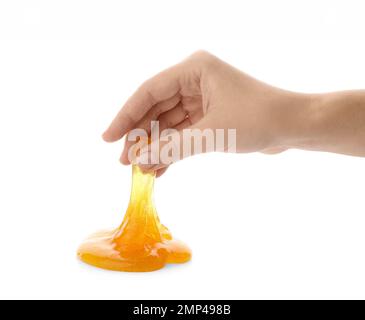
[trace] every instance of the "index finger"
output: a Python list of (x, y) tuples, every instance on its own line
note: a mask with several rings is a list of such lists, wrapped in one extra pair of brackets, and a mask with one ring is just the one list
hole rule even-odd
[(128, 132), (133, 129), (148, 111), (157, 103), (169, 99), (179, 92), (181, 88), (180, 84), (181, 68), (179, 64), (158, 74), (141, 85), (139, 89), (130, 97), (114, 119), (103, 135), (104, 140), (108, 142), (113, 142), (119, 140)]

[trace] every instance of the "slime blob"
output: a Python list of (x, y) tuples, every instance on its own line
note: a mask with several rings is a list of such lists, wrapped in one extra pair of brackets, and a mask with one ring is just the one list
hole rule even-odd
[(93, 235), (82, 244), (78, 251), (78, 256), (83, 262), (100, 268), (117, 271), (138, 272), (145, 272), (157, 270), (163, 268), (166, 264), (173, 263), (183, 263), (188, 262), (191, 258), (191, 252), (189, 248), (181, 242), (173, 239), (171, 234), (167, 228), (161, 224), (153, 202), (153, 187), (155, 175), (150, 173), (146, 174), (142, 173), (138, 166), (133, 166), (133, 176), (131, 196), (129, 205), (123, 221), (120, 227), (114, 230), (105, 232), (100, 232)]

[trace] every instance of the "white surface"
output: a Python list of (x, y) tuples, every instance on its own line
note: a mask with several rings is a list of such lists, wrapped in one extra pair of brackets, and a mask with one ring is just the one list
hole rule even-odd
[(0, 298), (265, 298), (365, 298), (365, 260), (364, 159), (320, 153), (293, 151), (277, 156), (212, 154), (189, 159), (175, 165), (156, 183), (155, 198), (161, 219), (176, 236), (186, 241), (193, 249), (194, 257), (192, 263), (147, 274), (112, 273), (91, 268), (79, 263), (75, 256), (78, 245), (90, 233), (100, 229), (114, 227), (121, 221), (128, 202), (130, 183), (130, 168), (121, 166), (118, 161), (121, 144), (109, 145), (101, 141), (101, 134), (124, 101), (143, 80), (199, 49), (206, 49), (260, 79), (286, 89), (310, 92), (365, 88), (364, 2), (360, 1), (107, 1), (0, 1), (0, 135), (1, 144), (0, 173)]

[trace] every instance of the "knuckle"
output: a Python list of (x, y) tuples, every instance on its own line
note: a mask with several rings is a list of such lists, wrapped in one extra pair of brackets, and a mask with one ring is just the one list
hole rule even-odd
[(198, 50), (194, 52), (191, 56), (191, 57), (199, 59), (206, 59), (210, 57), (211, 56), (212, 56), (208, 51), (204, 50)]
[(213, 55), (207, 51), (203, 50), (199, 50), (195, 52), (190, 56), (190, 60), (194, 63), (197, 63), (200, 67), (206, 70), (208, 70), (215, 66), (218, 59)]
[(191, 58), (200, 62), (201, 63), (208, 63), (215, 60), (217, 58), (207, 51), (203, 50), (199, 50), (195, 52), (191, 55)]

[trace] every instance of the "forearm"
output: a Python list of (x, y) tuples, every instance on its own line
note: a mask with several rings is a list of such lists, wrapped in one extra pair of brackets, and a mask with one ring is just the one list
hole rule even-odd
[(295, 102), (283, 107), (289, 110), (286, 114), (289, 114), (287, 121), (290, 121), (291, 125), (286, 125), (288, 134), (284, 139), (286, 147), (346, 154), (356, 156), (365, 156), (365, 90), (349, 91), (312, 95), (297, 95)]

